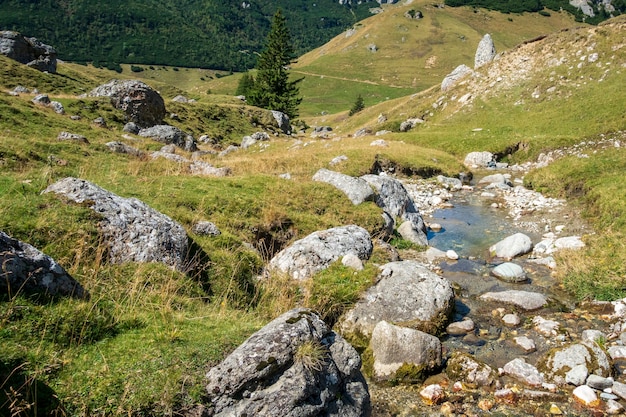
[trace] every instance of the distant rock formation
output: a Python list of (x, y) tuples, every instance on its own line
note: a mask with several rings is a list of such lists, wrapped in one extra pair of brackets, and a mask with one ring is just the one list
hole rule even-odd
[(495, 58), (496, 54), (496, 50), (492, 39), (489, 34), (485, 34), (479, 43), (475, 56), (475, 61), (474, 68), (476, 69), (490, 62)]
[(87, 298), (88, 294), (78, 282), (73, 278), (54, 260), (29, 244), (19, 241), (0, 231), (0, 294), (7, 294), (11, 297), (19, 293), (34, 294), (43, 293), (49, 296), (70, 296), (78, 298)]
[(164, 101), (159, 93), (143, 82), (136, 80), (111, 80), (111, 81), (96, 88), (87, 95), (93, 97), (109, 97), (113, 106), (125, 112), (128, 122), (134, 122), (140, 127), (145, 128), (161, 124), (166, 113)]
[(56, 73), (57, 63), (57, 52), (52, 46), (46, 45), (34, 38), (29, 38), (24, 36), (17, 32), (11, 31), (0, 31), (0, 54), (4, 55), (12, 59), (43, 72)]

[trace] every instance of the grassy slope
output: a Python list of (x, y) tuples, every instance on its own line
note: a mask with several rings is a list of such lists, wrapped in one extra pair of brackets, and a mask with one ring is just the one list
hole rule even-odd
[[(432, 107), (442, 95), (436, 88), (417, 95), (390, 100), (347, 119), (345, 113), (329, 116), (323, 121), (336, 127), (339, 136), (361, 127), (392, 128), (407, 117), (429, 113), (426, 124), (412, 132), (388, 134), (389, 148), (370, 147), (371, 137), (344, 139), (340, 141), (309, 141), (299, 144), (288, 138), (274, 138), (267, 149), (255, 148), (231, 154), (222, 159), (205, 155), (206, 162), (233, 167), (234, 176), (225, 179), (193, 178), (178, 164), (109, 154), (104, 143), (121, 139), (122, 116), (104, 101), (73, 98), (73, 94), (83, 92), (117, 74), (80, 66), (62, 65), (58, 76), (37, 73), (0, 57), (1, 85), (11, 88), (18, 84), (39, 88), (65, 103), (69, 115), (61, 116), (29, 103), (30, 96), (12, 97), (0, 93), (0, 229), (32, 244), (55, 258), (92, 293), (89, 301), (65, 300), (41, 304), (20, 295), (0, 300), (0, 375), (14, 374), (2, 389), (23, 387), (8, 399), (30, 403), (37, 386), (40, 415), (52, 388), (70, 414), (169, 414), (200, 401), (205, 370), (266, 321), (297, 303), (313, 306), (332, 319), (368, 285), (376, 271), (371, 266), (351, 280), (352, 273), (336, 266), (316, 280), (306, 297), (285, 282), (255, 283), (268, 248), (261, 246), (261, 257), (245, 246), (263, 236), (279, 241), (300, 238), (315, 230), (355, 222), (375, 233), (381, 225), (380, 211), (370, 203), (356, 207), (330, 186), (310, 181), (312, 174), (337, 155), (346, 154), (349, 160), (334, 168), (353, 175), (366, 173), (378, 156), (408, 167), (455, 175), (465, 152), (476, 150), (498, 151), (521, 141), (528, 151), (511, 156), (514, 161), (533, 157), (543, 150), (570, 144), (608, 131), (626, 128), (624, 86), (624, 28), (598, 28), (621, 37), (609, 45), (598, 32), (597, 49), (611, 52), (615, 64), (601, 83), (597, 81), (598, 67), (570, 65), (554, 70), (575, 83), (565, 83), (551, 100), (544, 93), (552, 72), (541, 72), (496, 94), (479, 96), (471, 107), (460, 107), (451, 97), (460, 97), (470, 87), (462, 85), (446, 95), (447, 106)], [(223, 232), (218, 238), (192, 237), (211, 258), (208, 277), (187, 277), (156, 265), (109, 266), (103, 261), (94, 214), (87, 209), (68, 205), (39, 192), (52, 182), (69, 175), (88, 179), (122, 196), (138, 198), (182, 223), (188, 231), (197, 219), (214, 221)], [(581, 296), (616, 297), (624, 287), (625, 188), (621, 173), (626, 161), (623, 148), (593, 155), (588, 160), (568, 159), (527, 177), (528, 183), (549, 193), (572, 198), (602, 231), (612, 231), (587, 238), (590, 250), (567, 258), (565, 282)], [(204, 115), (215, 110), (212, 97), (200, 96), (197, 105), (180, 106), (167, 100), (168, 109), (181, 114), (180, 126), (196, 134), (225, 125), (233, 126), (226, 142), (258, 129), (236, 114), (256, 111), (229, 101), (223, 114), (213, 123)], [(588, 38), (585, 32), (569, 31), (548, 39), (561, 49), (579, 47)], [(62, 129), (88, 136), (90, 146), (56, 141), (56, 136)], [(158, 149), (160, 145), (136, 137), (132, 145), (144, 150)], [(110, 129), (98, 129), (89, 122), (97, 116), (105, 117)], [(155, 83), (168, 99), (181, 90)], [(384, 126), (376, 123), (380, 112), (390, 119)], [(533, 101), (530, 94), (540, 85), (541, 98)], [(276, 177), (287, 171), (294, 176), (291, 182)], [(83, 120), (70, 120), (69, 114), (81, 113)], [(376, 253), (376, 262), (385, 262), (383, 254)], [(524, 106), (513, 105), (522, 97)]]

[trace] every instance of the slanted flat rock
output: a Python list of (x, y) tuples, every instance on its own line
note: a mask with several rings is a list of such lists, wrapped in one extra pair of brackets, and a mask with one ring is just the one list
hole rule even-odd
[(186, 268), (185, 262), (188, 251), (188, 238), (183, 227), (164, 214), (158, 212), (142, 202), (134, 198), (123, 198), (85, 180), (69, 177), (56, 182), (45, 189), (44, 193), (53, 192), (79, 204), (85, 203), (102, 218), (99, 224), (99, 228), (103, 235), (108, 249), (109, 260), (113, 263), (136, 262), (160, 262), (181, 270)]
[(424, 377), (426, 372), (431, 371), (441, 366), (442, 360), (442, 345), (438, 338), (429, 334), (416, 330), (393, 325), (385, 321), (381, 321), (374, 328), (370, 342), (374, 359), (373, 370), (373, 377), (378, 380), (388, 380), (396, 378), (396, 373), (402, 366), (406, 364), (415, 366), (421, 372), (425, 372), (420, 376)]
[(548, 300), (545, 295), (538, 293), (524, 291), (510, 290), (509, 291), (493, 292), (486, 293), (480, 296), (480, 299), (515, 305), (525, 310), (536, 310), (546, 305)]
[(274, 256), (269, 264), (270, 269), (274, 269), (287, 274), (298, 281), (309, 278), (319, 271), (328, 267), (332, 263), (350, 253), (354, 254), (362, 260), (368, 260), (374, 247), (368, 231), (356, 225), (348, 225), (315, 232), (304, 238), (297, 241)]
[(441, 90), (446, 91), (448, 90), (458, 83), (461, 79), (475, 73), (472, 69), (466, 65), (462, 64), (457, 67), (450, 73), (445, 77), (441, 84)]
[(11, 297), (23, 292), (27, 294), (36, 294), (41, 293), (51, 296), (69, 296), (79, 298), (89, 297), (87, 293), (79, 283), (64, 270), (55, 260), (41, 252), (31, 245), (13, 238), (0, 230), (0, 293), (7, 294)]
[(532, 241), (528, 236), (522, 233), (518, 233), (508, 237), (497, 243), (489, 248), (491, 255), (508, 260), (510, 260), (515, 257), (530, 252), (532, 248)]
[(354, 205), (358, 205), (366, 201), (374, 199), (374, 192), (372, 188), (364, 179), (356, 178), (337, 172), (322, 168), (313, 176), (313, 180), (330, 184), (345, 194)]
[(438, 332), (445, 326), (454, 305), (454, 295), (452, 287), (448, 281), (434, 273), (416, 261), (392, 262), (382, 266), (377, 284), (367, 290), (355, 306), (342, 317), (339, 324), (342, 334), (359, 333), (366, 336), (371, 335), (377, 323), (384, 320), (400, 326), (421, 330), (432, 334)]
[(317, 315), (306, 309), (296, 309), (283, 314), (254, 334), (207, 374), (208, 416), (257, 416), (262, 417), (285, 416), (313, 416), (318, 415), (344, 417), (364, 417), (370, 414), (370, 398), (366, 383), (360, 371), (361, 360), (358, 353), (338, 334), (332, 331)]

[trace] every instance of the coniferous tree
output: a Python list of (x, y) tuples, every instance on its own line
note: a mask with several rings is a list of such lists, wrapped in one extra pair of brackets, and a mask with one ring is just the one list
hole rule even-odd
[(291, 43), (291, 38), (280, 8), (274, 16), (270, 31), (266, 40), (265, 48), (259, 57), (257, 65), (257, 74), (254, 86), (248, 97), (248, 103), (267, 109), (280, 111), (292, 118), (298, 117), (298, 107), (302, 99), (299, 96), (298, 84), (302, 79), (289, 81), (288, 68), (295, 57), (295, 52)]
[(349, 112), (349, 116), (351, 116), (359, 112), (365, 108), (365, 106), (363, 98), (361, 94), (359, 94), (353, 106)]
[(237, 89), (235, 94), (239, 96), (240, 95), (246, 96), (247, 99), (254, 89), (255, 81), (253, 75), (248, 72), (245, 72), (242, 77), (239, 81)]

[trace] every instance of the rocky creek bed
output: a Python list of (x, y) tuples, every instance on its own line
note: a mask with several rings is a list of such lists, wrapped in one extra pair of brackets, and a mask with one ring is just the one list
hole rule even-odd
[[(577, 241), (570, 249), (574, 250), (582, 244), (572, 237), (594, 233), (565, 201), (550, 199), (521, 186), (523, 172), (509, 169), (483, 172), (480, 177), (488, 179), (468, 186), (434, 184), (430, 182), (404, 182), (430, 228), (428, 234), (431, 249), (425, 252), (401, 251), (402, 259), (416, 259), (452, 283), (455, 293), (455, 309), (451, 323), (440, 337), (443, 348), (443, 364), (439, 372), (416, 384), (381, 385), (369, 381), (374, 416), (503, 415), (596, 415), (623, 414), (625, 405), (622, 347), (626, 338), (622, 333), (624, 326), (623, 301), (577, 303), (553, 276), (558, 266), (550, 255), (557, 250), (553, 243), (560, 238), (569, 243)], [(490, 253), (490, 247), (504, 237), (522, 232), (531, 238), (534, 250), (510, 260), (501, 259)], [(525, 278), (515, 282), (495, 277), (493, 272), (496, 267), (510, 263), (521, 267)], [(546, 303), (540, 307), (523, 304), (531, 294), (545, 297)], [(509, 298), (491, 298), (485, 295), (515, 290)]]

